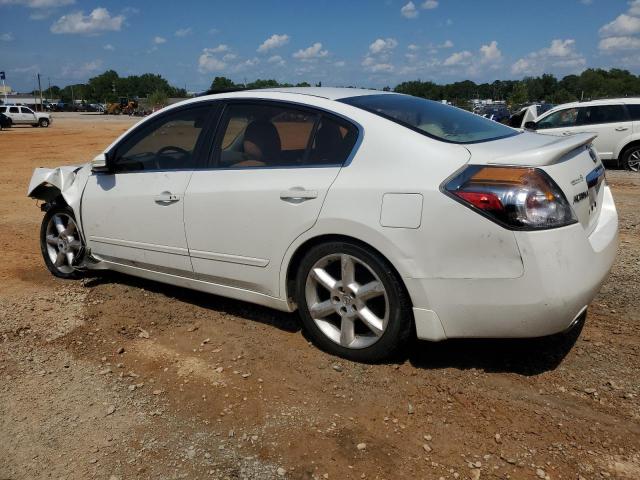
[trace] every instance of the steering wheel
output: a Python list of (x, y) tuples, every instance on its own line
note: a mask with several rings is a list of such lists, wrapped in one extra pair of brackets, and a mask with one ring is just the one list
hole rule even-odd
[(167, 145), (158, 150), (155, 157), (155, 165), (157, 169), (160, 169), (159, 158), (160, 157), (170, 152), (175, 152), (185, 157), (191, 154), (189, 151), (180, 147), (169, 145)]

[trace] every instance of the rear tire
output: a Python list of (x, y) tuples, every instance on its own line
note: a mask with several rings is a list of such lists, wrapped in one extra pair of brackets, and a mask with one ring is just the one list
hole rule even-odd
[(376, 362), (393, 357), (408, 344), (413, 332), (413, 319), (410, 299), (400, 279), (389, 263), (377, 253), (358, 245), (345, 242), (331, 242), (312, 247), (301, 260), (296, 279), (296, 299), (304, 328), (309, 338), (320, 348), (335, 355), (352, 360), (366, 362)]
[(635, 145), (630, 147), (624, 152), (622, 160), (622, 166), (627, 170), (636, 172), (640, 172), (640, 145)]
[(73, 211), (67, 205), (62, 206), (55, 206), (48, 210), (41, 223), (40, 238), (41, 252), (47, 268), (54, 276), (65, 279), (78, 278), (79, 273), (75, 268), (84, 255), (84, 249)]

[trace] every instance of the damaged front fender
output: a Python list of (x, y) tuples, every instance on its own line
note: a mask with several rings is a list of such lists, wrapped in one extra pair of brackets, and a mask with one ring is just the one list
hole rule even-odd
[(54, 168), (36, 168), (32, 176), (26, 196), (44, 201), (50, 203), (62, 196), (66, 204), (73, 210), (81, 235), (83, 230), (80, 213), (80, 205), (83, 191), (88, 178), (91, 173), (91, 169), (89, 164), (83, 164), (85, 165), (65, 166)]

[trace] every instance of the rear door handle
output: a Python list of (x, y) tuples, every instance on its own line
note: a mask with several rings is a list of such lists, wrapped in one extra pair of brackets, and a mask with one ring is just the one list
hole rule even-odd
[(294, 202), (300, 202), (308, 200), (318, 198), (318, 191), (314, 190), (309, 190), (293, 188), (293, 189), (288, 190), (280, 192), (280, 199), (287, 201)]
[(154, 196), (154, 200), (156, 203), (165, 204), (174, 203), (180, 201), (180, 197), (179, 195), (173, 194), (170, 192), (162, 192), (161, 194)]
[(625, 127), (621, 126), (614, 129), (617, 131), (624, 131), (628, 130), (628, 127)]

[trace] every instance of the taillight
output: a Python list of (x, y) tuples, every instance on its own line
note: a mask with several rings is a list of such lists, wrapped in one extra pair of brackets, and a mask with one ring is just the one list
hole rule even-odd
[(530, 167), (475, 166), (471, 165), (443, 185), (443, 191), (461, 203), (509, 229), (530, 230), (555, 228), (578, 222), (577, 218), (566, 198), (555, 182), (542, 170)]

